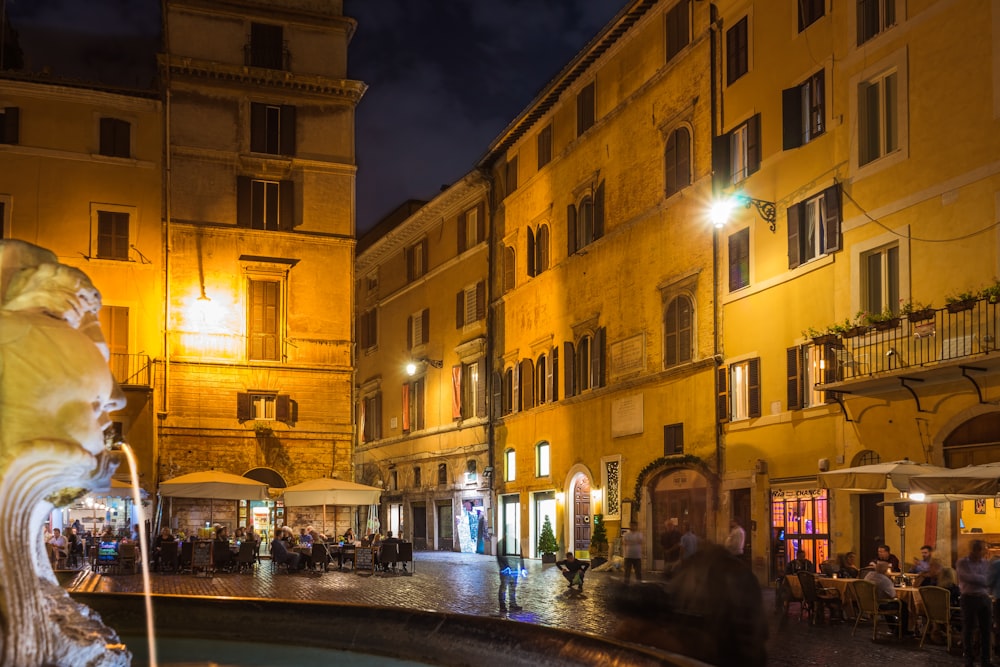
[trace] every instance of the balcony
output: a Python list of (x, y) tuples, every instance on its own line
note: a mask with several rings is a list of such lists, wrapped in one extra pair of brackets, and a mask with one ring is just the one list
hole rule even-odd
[(964, 378), (972, 383), (983, 401), (979, 378), (986, 372), (1000, 372), (1000, 356), (997, 345), (1000, 304), (981, 299), (969, 303), (966, 310), (958, 310), (956, 305), (934, 310), (931, 319), (915, 322), (904, 317), (892, 322), (863, 328), (856, 336), (841, 336), (838, 341), (826, 344), (825, 363), (834, 365), (827, 374), (827, 382), (816, 385), (820, 389), (848, 394), (871, 395), (904, 389), (917, 397), (913, 389), (923, 384), (945, 382)]
[(124, 387), (150, 388), (152, 380), (151, 363), (149, 355), (139, 354), (111, 353), (109, 365), (113, 375), (119, 384)]

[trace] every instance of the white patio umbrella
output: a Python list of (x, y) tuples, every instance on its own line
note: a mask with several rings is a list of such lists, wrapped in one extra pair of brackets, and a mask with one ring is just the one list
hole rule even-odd
[(213, 500), (210, 510), (210, 523), (214, 518), (214, 499), (239, 500), (265, 500), (269, 498), (266, 483), (224, 472), (215, 470), (197, 472), (179, 476), (161, 483), (159, 488), (160, 496), (171, 497), (209, 499)]
[(326, 505), (354, 506), (363, 505), (374, 505), (378, 503), (382, 493), (382, 489), (353, 482), (331, 478), (318, 478), (285, 488), (283, 493), (285, 506), (323, 506), (323, 531), (326, 532)]
[(978, 465), (972, 465), (961, 468), (933, 471), (911, 478), (911, 490), (929, 494), (943, 494), (968, 496), (964, 499), (993, 497), (1000, 494), (1000, 463), (995, 462)]

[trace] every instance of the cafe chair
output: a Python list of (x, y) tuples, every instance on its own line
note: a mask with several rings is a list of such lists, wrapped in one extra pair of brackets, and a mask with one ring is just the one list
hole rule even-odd
[(844, 612), (842, 602), (838, 591), (834, 589), (828, 589), (821, 586), (814, 574), (807, 572), (799, 572), (797, 575), (799, 580), (803, 598), (809, 610), (810, 616), (810, 624), (814, 625), (818, 622), (825, 619), (826, 610), (829, 609), (831, 622), (836, 619), (844, 620)]
[[(402, 565), (403, 574), (412, 574), (414, 570), (413, 545), (411, 542), (404, 542), (397, 545), (399, 550), (398, 556), (398, 560)], [(409, 562), (410, 568), (407, 572), (407, 565)]]
[(396, 543), (384, 543), (379, 546), (378, 561), (380, 569), (384, 572), (388, 572), (391, 565), (394, 569), (395, 564), (398, 560), (398, 548)]
[(160, 546), (159, 559), (160, 572), (168, 571), (175, 573), (179, 570), (179, 555), (178, 542), (174, 541), (162, 542)]
[(191, 541), (186, 541), (181, 544), (178, 571), (187, 571), (192, 572), (193, 544)]
[(314, 566), (321, 566), (323, 571), (327, 572), (329, 567), (329, 563), (331, 559), (327, 545), (323, 543), (317, 543), (312, 545), (312, 559)]
[(859, 608), (859, 612), (852, 633), (853, 637), (861, 620), (866, 617), (872, 619), (873, 631), (872, 641), (876, 640), (878, 621), (883, 617), (891, 629), (895, 624), (895, 634), (901, 640), (903, 631), (902, 622), (902, 601), (897, 598), (878, 600), (877, 591), (873, 583), (863, 580), (856, 580), (850, 584)]
[(253, 541), (247, 541), (241, 543), (240, 547), (234, 562), (236, 571), (241, 574), (244, 570), (248, 570), (253, 574), (257, 561), (257, 543)]
[(920, 643), (921, 648), (931, 627), (936, 624), (942, 626), (945, 633), (947, 650), (950, 654), (952, 643), (952, 637), (954, 622), (958, 608), (951, 606), (951, 592), (946, 588), (935, 586), (925, 586), (920, 588), (920, 594), (926, 618)]

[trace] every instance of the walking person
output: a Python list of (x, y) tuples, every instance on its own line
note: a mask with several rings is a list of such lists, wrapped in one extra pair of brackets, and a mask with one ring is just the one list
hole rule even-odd
[(522, 562), (520, 556), (507, 554), (506, 538), (502, 538), (498, 544), (496, 557), (500, 580), (498, 593), (499, 609), (501, 613), (512, 611), (521, 611), (522, 607), (517, 604), (516, 595), (517, 584)]
[(966, 667), (974, 666), (973, 641), (975, 630), (979, 629), (981, 665), (985, 667), (991, 665), (990, 648), (991, 644), (992, 608), (989, 584), (989, 561), (985, 558), (986, 546), (984, 540), (972, 540), (969, 556), (959, 560), (956, 565), (960, 593), (960, 603), (962, 614), (963, 636), (963, 644)]
[(742, 559), (744, 553), (746, 537), (745, 530), (737, 519), (733, 518), (730, 523), (730, 531), (725, 541), (725, 547), (727, 551), (737, 557)]
[(630, 573), (634, 570), (637, 582), (642, 582), (642, 572), (641, 567), (642, 553), (644, 545), (644, 534), (639, 529), (638, 521), (632, 520), (629, 525), (629, 530), (623, 537), (624, 567), (624, 580), (627, 585), (630, 581)]

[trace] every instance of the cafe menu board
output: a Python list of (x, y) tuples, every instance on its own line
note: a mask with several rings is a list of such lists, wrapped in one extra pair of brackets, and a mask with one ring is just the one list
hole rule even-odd
[(192, 572), (203, 571), (211, 570), (213, 564), (212, 551), (213, 545), (213, 541), (198, 541), (193, 543), (191, 566)]
[(359, 574), (374, 574), (374, 548), (370, 547), (357, 547), (355, 555), (355, 572)]

